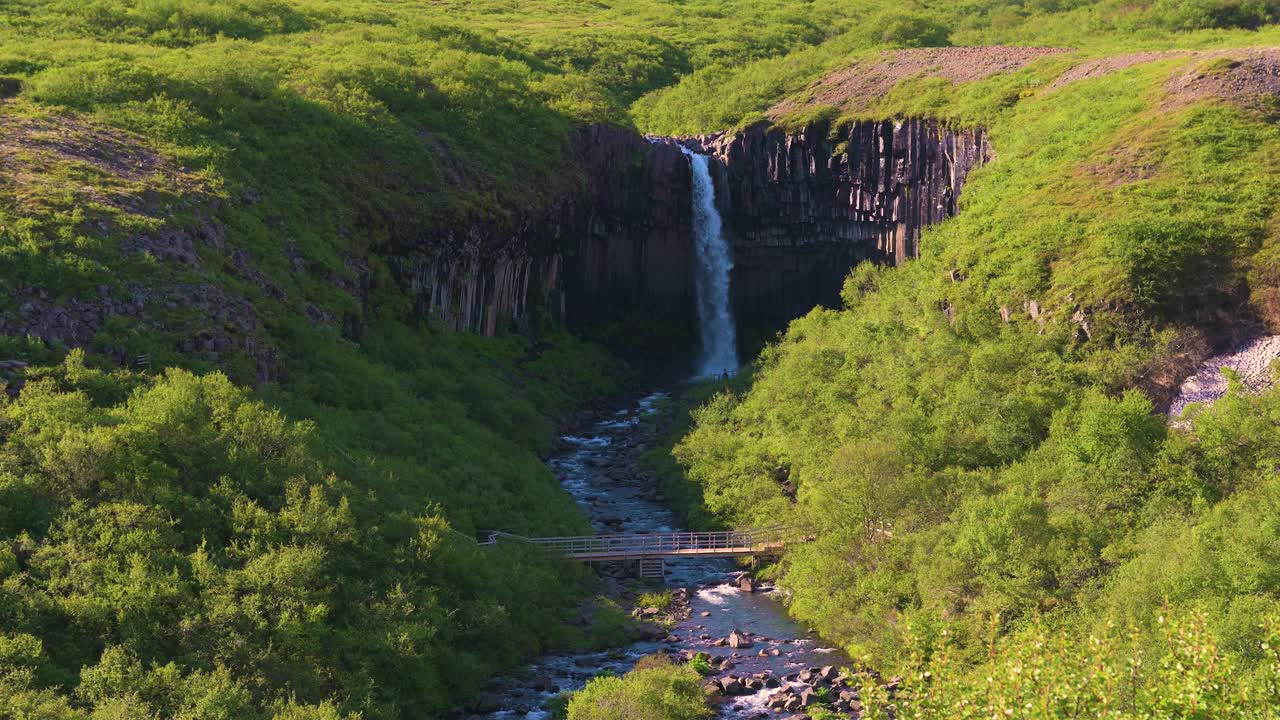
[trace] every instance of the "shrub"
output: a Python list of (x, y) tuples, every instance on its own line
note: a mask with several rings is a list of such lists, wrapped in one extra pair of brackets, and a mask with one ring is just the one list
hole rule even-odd
[(635, 670), (622, 677), (594, 678), (580, 691), (572, 696), (568, 708), (568, 720), (697, 720), (710, 717), (713, 713), (704, 696), (699, 675), (687, 667), (669, 665)]
[(880, 30), (879, 41), (887, 45), (908, 48), (931, 47), (940, 47), (949, 45), (950, 28), (929, 16), (916, 13), (892, 12), (873, 17), (868, 24)]

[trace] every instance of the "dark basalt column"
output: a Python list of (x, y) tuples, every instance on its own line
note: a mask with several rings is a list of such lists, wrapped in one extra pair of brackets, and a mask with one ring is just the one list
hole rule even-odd
[[(625, 335), (639, 328), (672, 328), (671, 336), (691, 343), (695, 327), (691, 179), (687, 161), (672, 143), (652, 143), (629, 130), (594, 125), (576, 132), (571, 147), (584, 178), (580, 189), (557, 200), (541, 212), (502, 225), (477, 223), (403, 237), (388, 254), (394, 271), (413, 293), (420, 312), (438, 316), (454, 329), (490, 334), (510, 326), (523, 327), (540, 311), (588, 334)], [(816, 305), (838, 306), (841, 286), (850, 269), (861, 260), (898, 264), (918, 255), (922, 229), (955, 214), (960, 191), (970, 171), (990, 159), (992, 150), (982, 129), (951, 130), (930, 119), (851, 123), (834, 132), (822, 125), (790, 133), (763, 123), (740, 133), (680, 140), (713, 157), (718, 201), (734, 251), (733, 300), (739, 324), (757, 335), (775, 331)]]
[(701, 138), (700, 143), (722, 161), (722, 210), (735, 252), (734, 301), (739, 323), (772, 332), (818, 304), (836, 308), (844, 278), (856, 263), (866, 260), (897, 265), (918, 255), (922, 230), (955, 214), (960, 191), (971, 169), (990, 160), (991, 148), (982, 129), (950, 130), (931, 120), (855, 122), (834, 133), (822, 125), (791, 134), (763, 123), (739, 134)]

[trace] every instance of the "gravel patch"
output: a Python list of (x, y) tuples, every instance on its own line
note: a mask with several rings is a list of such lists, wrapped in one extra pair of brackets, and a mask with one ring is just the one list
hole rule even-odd
[(1237, 373), (1245, 387), (1256, 392), (1273, 387), (1276, 382), (1270, 370), (1271, 363), (1280, 357), (1280, 334), (1249, 340), (1234, 352), (1213, 357), (1202, 363), (1198, 371), (1183, 382), (1168, 412), (1170, 417), (1176, 419), (1189, 404), (1196, 403), (1211, 403), (1225, 395), (1228, 385), (1227, 378), (1221, 373), (1221, 368), (1229, 368)]
[(978, 81), (1000, 73), (1014, 72), (1040, 58), (1067, 52), (1059, 48), (989, 46), (909, 49), (883, 52), (877, 57), (862, 61), (829, 74), (816, 82), (804, 99), (784, 101), (767, 111), (769, 117), (776, 118), (800, 107), (816, 105), (832, 105), (844, 108), (851, 108), (881, 98), (901, 82), (916, 77), (939, 77), (957, 84)]

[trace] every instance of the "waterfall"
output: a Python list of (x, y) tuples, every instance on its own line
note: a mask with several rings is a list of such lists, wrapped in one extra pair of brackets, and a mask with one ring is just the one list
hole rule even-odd
[(682, 146), (681, 150), (689, 158), (692, 172), (692, 202), (697, 260), (695, 287), (699, 319), (702, 354), (699, 363), (698, 376), (712, 377), (735, 372), (739, 365), (736, 343), (736, 331), (729, 298), (730, 275), (733, 265), (729, 246), (722, 232), (722, 221), (715, 202), (715, 191), (710, 172), (708, 157), (691, 151)]

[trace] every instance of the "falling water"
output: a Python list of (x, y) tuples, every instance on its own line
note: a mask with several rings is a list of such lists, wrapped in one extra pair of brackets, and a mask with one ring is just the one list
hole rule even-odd
[(736, 331), (729, 300), (730, 272), (733, 266), (728, 244), (723, 235), (721, 218), (715, 203), (715, 192), (709, 168), (709, 158), (680, 147), (691, 163), (693, 186), (692, 200), (697, 257), (696, 292), (699, 318), (702, 353), (698, 374), (706, 378), (736, 371), (739, 365), (736, 343)]

